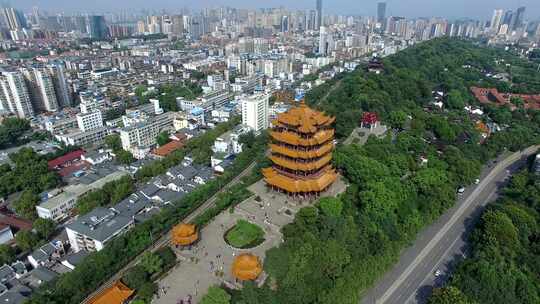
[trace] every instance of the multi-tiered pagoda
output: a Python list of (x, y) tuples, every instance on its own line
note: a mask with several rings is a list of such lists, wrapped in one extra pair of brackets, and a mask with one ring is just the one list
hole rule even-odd
[(272, 140), (270, 147), (273, 166), (262, 170), (267, 185), (273, 189), (295, 196), (302, 197), (316, 195), (326, 190), (337, 178), (337, 174), (331, 165), (334, 135), (333, 123), (336, 119), (310, 108), (302, 101), (299, 106), (292, 108), (288, 112), (278, 115), (277, 119), (272, 122), (273, 128), (270, 133)]

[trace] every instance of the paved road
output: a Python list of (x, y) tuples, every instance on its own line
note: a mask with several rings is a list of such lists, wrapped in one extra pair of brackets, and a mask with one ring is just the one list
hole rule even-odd
[[(129, 262), (129, 263), (104, 283), (84, 300), (81, 302), (84, 304), (89, 303), (90, 299), (109, 287), (115, 282), (122, 278), (126, 271), (138, 263), (143, 254), (148, 251), (153, 252), (162, 247), (170, 244), (170, 233), (167, 233), (158, 239), (148, 248)], [(243, 171), (224, 187), (210, 198), (203, 204), (181, 221), (186, 222), (193, 221), (195, 218), (214, 206), (219, 194), (223, 192), (240, 181), (241, 178), (251, 173), (257, 162), (253, 162)]]
[[(374, 287), (369, 290), (363, 295), (362, 304), (388, 304), (425, 303), (433, 287), (440, 286), (448, 277), (454, 265), (467, 254), (466, 239), (486, 204), (496, 199), (498, 190), (505, 182), (508, 176), (519, 169), (524, 163), (527, 156), (533, 154), (540, 146), (533, 146), (521, 152), (517, 152), (499, 160), (496, 165), (484, 169), (481, 178), (481, 182), (477, 185), (468, 189), (459, 199), (453, 208), (449, 209), (434, 223), (419, 233), (412, 246), (403, 251), (397, 264), (378, 281)], [(442, 275), (435, 277), (434, 272), (441, 269)]]

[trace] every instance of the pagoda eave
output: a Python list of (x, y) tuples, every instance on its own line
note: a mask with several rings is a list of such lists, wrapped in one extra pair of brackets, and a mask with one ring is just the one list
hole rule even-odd
[(337, 178), (338, 176), (335, 170), (329, 169), (316, 178), (306, 179), (294, 179), (280, 174), (272, 168), (265, 168), (262, 172), (268, 185), (282, 190), (291, 194), (310, 193), (317, 193), (325, 191)]

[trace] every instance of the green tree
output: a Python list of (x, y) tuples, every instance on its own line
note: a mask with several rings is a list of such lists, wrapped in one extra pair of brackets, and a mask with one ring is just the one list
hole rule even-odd
[(32, 191), (27, 190), (22, 193), (20, 198), (14, 203), (14, 207), (18, 214), (25, 218), (30, 219), (34, 219), (38, 216), (35, 208), (39, 203), (39, 196)]
[(394, 111), (390, 113), (388, 120), (388, 122), (392, 128), (399, 129), (403, 128), (405, 123), (407, 120), (407, 115), (405, 112), (401, 111)]
[(54, 232), (56, 228), (56, 224), (55, 224), (54, 220), (48, 219), (39, 218), (34, 221), (33, 226), (39, 238), (47, 240)]
[(31, 231), (21, 230), (15, 235), (15, 239), (17, 246), (18, 246), (24, 251), (28, 251), (34, 248), (38, 243), (38, 237), (33, 233)]
[(461, 91), (454, 89), (449, 92), (447, 96), (447, 104), (449, 108), (454, 109), (458, 109), (460, 110), (464, 108), (465, 104), (465, 100), (462, 95)]
[(150, 274), (152, 274), (157, 273), (161, 271), (163, 266), (163, 262), (159, 255), (158, 255), (154, 253), (146, 252), (141, 258), (140, 265)]
[(153, 282), (147, 282), (140, 287), (137, 292), (137, 296), (141, 299), (145, 301), (147, 303), (151, 303), (152, 299), (158, 288), (157, 284)]
[(145, 269), (145, 268), (139, 265), (135, 265), (135, 266), (128, 270), (126, 274), (122, 277), (122, 281), (130, 287), (130, 288), (138, 290), (151, 279), (148, 273)]
[(514, 96), (510, 98), (510, 102), (514, 105), (519, 108), (523, 107), (524, 103), (524, 101), (523, 99), (519, 97)]
[(159, 133), (156, 139), (157, 144), (160, 146), (162, 146), (170, 142), (171, 140), (169, 137), (169, 133), (165, 131)]
[(135, 95), (141, 100), (144, 98), (144, 94), (147, 92), (147, 88), (144, 86), (140, 85), (136, 87), (134, 91)]
[(221, 288), (217, 286), (211, 286), (208, 290), (207, 294), (202, 298), (201, 303), (202, 304), (229, 304), (231, 299), (231, 297), (226, 291)]
[(156, 251), (157, 255), (160, 257), (163, 262), (164, 267), (170, 267), (176, 264), (177, 259), (176, 255), (173, 250), (169, 247), (162, 247)]
[(114, 135), (110, 135), (105, 138), (105, 143), (108, 148), (112, 149), (115, 153), (121, 150), (122, 149), (122, 145), (120, 137), (118, 134), (112, 134)]
[(16, 253), (14, 249), (10, 246), (5, 244), (0, 244), (0, 263), (1, 265), (8, 264), (12, 262), (16, 259)]
[(452, 286), (448, 287), (440, 288), (435, 288), (432, 295), (429, 299), (429, 304), (472, 304), (473, 302), (468, 299), (458, 288)]
[(135, 160), (135, 159), (132, 153), (128, 151), (122, 150), (120, 150), (116, 152), (116, 157), (117, 159), (121, 164), (128, 165), (134, 162)]
[(327, 216), (334, 217), (338, 217), (341, 215), (343, 208), (343, 204), (341, 200), (337, 198), (331, 197), (324, 197), (319, 200), (320, 206), (323, 213)]

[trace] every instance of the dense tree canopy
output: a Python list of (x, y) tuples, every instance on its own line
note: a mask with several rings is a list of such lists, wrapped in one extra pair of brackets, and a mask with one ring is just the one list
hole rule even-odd
[[(435, 220), (448, 208), (454, 204), (457, 189), (472, 182), (478, 177), (482, 164), (505, 149), (516, 150), (538, 142), (539, 127), (535, 113), (506, 112), (502, 115), (509, 127), (482, 143), (473, 121), (462, 108), (467, 103), (475, 104), (468, 87), (487, 80), (481, 70), (499, 69), (494, 60), (500, 56), (511, 56), (501, 51), (476, 46), (469, 42), (446, 39), (434, 39), (383, 59), (385, 70), (382, 74), (369, 73), (362, 67), (351, 73), (339, 76), (307, 94), (308, 103), (336, 116), (336, 135), (343, 139), (356, 127), (363, 111), (376, 111), (391, 130), (381, 138), (370, 137), (364, 145), (338, 146), (334, 154), (334, 163), (350, 184), (346, 192), (336, 199), (323, 199), (318, 205), (301, 209), (292, 223), (282, 228), (284, 243), (267, 251), (264, 268), (270, 277), (262, 288), (248, 287), (234, 300), (237, 304), (249, 298), (264, 303), (358, 303), (360, 294), (364, 291), (398, 259), (401, 249), (410, 243), (421, 228)], [(507, 249), (516, 245), (524, 238), (510, 216), (498, 212), (487, 218), (490, 234), (489, 241)], [(504, 286), (513, 286), (523, 295), (535, 300), (533, 283), (506, 285), (501, 282), (493, 285), (499, 290), (492, 297), (499, 297), (498, 303), (521, 303), (523, 299), (504, 297)], [(477, 298), (467, 293), (455, 289), (440, 290), (441, 303), (469, 303)], [(434, 90), (442, 90), (447, 94), (444, 111), (431, 111), (428, 106)], [(520, 213), (520, 226), (529, 227), (531, 222), (529, 218)], [(502, 273), (502, 269), (488, 272), (486, 276)], [(472, 62), (479, 68), (469, 69), (464, 67)], [(473, 282), (466, 282), (466, 286), (474, 286)], [(506, 111), (494, 108), (493, 112)]]
[[(470, 257), (461, 262), (452, 277), (448, 286), (440, 290), (436, 290), (430, 300), (430, 304), (465, 303), (465, 298), (478, 303), (536, 303), (540, 302), (540, 279), (538, 275), (540, 256), (539, 244), (540, 236), (540, 177), (525, 170), (513, 177), (510, 185), (505, 188), (503, 196), (489, 206), (482, 216), (481, 220), (471, 236), (472, 250)], [(450, 302), (450, 300), (459, 298), (463, 302)]]
[(44, 156), (38, 155), (32, 148), (21, 148), (18, 152), (8, 155), (14, 165), (4, 165), (0, 166), (0, 196), (5, 197), (10, 194), (23, 190), (30, 191), (37, 195), (42, 191), (54, 188), (60, 183), (60, 178), (58, 174), (54, 172), (50, 172), (48, 168), (47, 161)]

